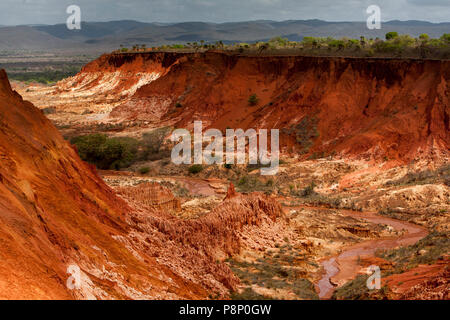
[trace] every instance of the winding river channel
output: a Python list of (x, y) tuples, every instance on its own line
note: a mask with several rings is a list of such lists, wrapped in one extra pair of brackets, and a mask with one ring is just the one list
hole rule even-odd
[(377, 249), (387, 249), (411, 245), (417, 242), (428, 234), (427, 229), (423, 227), (407, 222), (381, 216), (372, 212), (360, 212), (348, 210), (340, 210), (341, 213), (355, 218), (360, 218), (373, 223), (388, 225), (399, 231), (403, 230), (405, 231), (401, 236), (389, 238), (385, 238), (365, 241), (345, 248), (340, 254), (326, 259), (321, 262), (324, 272), (322, 278), (317, 282), (318, 294), (321, 299), (327, 299), (331, 297), (338, 282), (340, 284), (353, 279), (357, 276), (359, 270), (358, 257), (362, 256), (367, 257), (373, 257)]

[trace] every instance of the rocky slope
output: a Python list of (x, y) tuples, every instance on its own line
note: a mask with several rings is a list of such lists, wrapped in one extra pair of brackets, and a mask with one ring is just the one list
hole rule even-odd
[[(64, 139), (42, 112), (11, 89), (6, 73), (2, 70), (0, 75), (0, 240), (2, 247), (0, 254), (0, 298), (5, 299), (108, 299), (115, 298), (150, 299), (167, 298), (206, 298), (211, 294), (224, 296), (236, 285), (237, 280), (225, 264), (215, 262), (213, 255), (222, 252), (222, 258), (231, 253), (240, 251), (237, 231), (245, 225), (254, 226), (263, 221), (272, 221), (280, 215), (281, 210), (275, 202), (262, 195), (245, 196), (238, 201), (231, 199), (220, 205), (214, 214), (197, 221), (185, 222), (172, 217), (161, 202), (149, 202), (145, 195), (150, 193), (129, 193), (140, 199), (146, 199), (146, 206), (136, 207), (131, 200), (121, 200), (99, 177), (94, 168), (81, 161), (75, 151)], [(67, 270), (73, 264), (81, 269), (81, 287), (71, 291), (66, 284), (68, 277)], [(179, 206), (172, 196), (168, 196), (174, 209)], [(164, 191), (159, 187), (155, 187), (160, 193)]]
[[(112, 192), (98, 177), (92, 168), (81, 162), (76, 153), (63, 139), (57, 131), (38, 109), (11, 90), (6, 74), (2, 69), (0, 76), (0, 153), (1, 157), (0, 178), (0, 217), (2, 221), (0, 236), (4, 249), (0, 253), (2, 262), (0, 273), (2, 298), (69, 298), (74, 297), (65, 286), (66, 270), (71, 263), (77, 264), (81, 258), (86, 264), (80, 267), (88, 272), (105, 266), (118, 264), (122, 261), (128, 261), (130, 268), (143, 271), (143, 266), (126, 252), (125, 248), (113, 242), (110, 235), (124, 233), (127, 228), (123, 217), (129, 209), (125, 203), (114, 196)], [(95, 251), (94, 246), (100, 247), (108, 253), (107, 259)]]

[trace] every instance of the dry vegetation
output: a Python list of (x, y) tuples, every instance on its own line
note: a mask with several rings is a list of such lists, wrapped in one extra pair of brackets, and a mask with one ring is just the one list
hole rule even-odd
[[(289, 40), (281, 37), (276, 37), (266, 42), (225, 44), (220, 41), (213, 43), (208, 43), (204, 41), (182, 44), (163, 45), (158, 47), (154, 47), (148, 48), (144, 45), (136, 45), (131, 48), (122, 47), (115, 53), (144, 52), (148, 51), (183, 52), (196, 52), (208, 50), (218, 50), (250, 55), (254, 54), (263, 55), (301, 55), (324, 56), (361, 57), (377, 57), (446, 59), (450, 59), (450, 34), (446, 33), (437, 39), (432, 39), (426, 34), (422, 34), (418, 38), (414, 38), (408, 35), (400, 35), (395, 32), (388, 32), (384, 40), (379, 38), (366, 38), (362, 36), (358, 39), (343, 38), (337, 39), (330, 37), (323, 38), (319, 37), (304, 37), (302, 41), (298, 42)], [(250, 102), (254, 105), (255, 101)]]

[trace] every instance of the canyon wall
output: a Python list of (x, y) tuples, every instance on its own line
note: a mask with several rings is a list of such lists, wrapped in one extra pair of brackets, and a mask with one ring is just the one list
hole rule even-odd
[[(448, 159), (450, 139), (449, 122), (449, 105), (450, 61), (424, 60), (279, 56), (266, 57), (235, 55), (214, 52), (192, 54), (156, 53), (146, 53), (144, 58), (167, 61), (164, 70), (157, 79), (137, 89), (135, 94), (112, 111), (109, 118), (114, 121), (146, 121), (155, 126), (163, 124), (191, 128), (194, 120), (202, 120), (205, 128), (278, 128), (281, 132), (284, 151), (318, 157), (331, 155), (377, 161), (396, 160), (402, 162), (427, 158), (433, 161), (444, 158)], [(105, 57), (88, 68), (107, 64), (106, 70), (118, 64), (119, 68), (138, 69), (142, 62), (141, 54)], [(247, 101), (252, 94), (256, 94), (258, 101), (254, 106)]]

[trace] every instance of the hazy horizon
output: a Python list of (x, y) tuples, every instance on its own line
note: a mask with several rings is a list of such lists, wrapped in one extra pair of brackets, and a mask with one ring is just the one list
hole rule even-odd
[[(356, 20), (353, 21), (349, 20), (338, 21), (326, 20), (312, 18), (310, 19), (296, 19), (280, 20), (268, 19), (246, 20), (227, 22), (200, 21), (194, 21), (196, 20), (188, 21), (169, 22), (159, 21), (144, 21), (133, 19), (120, 19), (116, 20), (94, 21), (96, 20), (88, 21), (82, 21), (82, 23), (105, 23), (127, 21), (131, 21), (140, 23), (169, 25), (187, 23), (194, 23), (217, 24), (235, 23), (248, 22), (252, 22), (267, 21), (276, 22), (301, 21), (312, 21), (316, 20), (325, 22), (330, 23), (366, 23), (366, 21), (362, 21)], [(399, 20), (393, 19), (395, 20), (382, 20), (382, 23), (398, 22), (420, 22), (434, 24), (441, 24), (450, 23), (450, 18), (448, 21), (436, 22), (429, 21), (425, 20)], [(0, 26), (5, 27), (35, 26), (48, 26), (65, 24), (66, 22), (62, 22), (47, 24), (28, 24), (8, 25), (0, 24)]]

